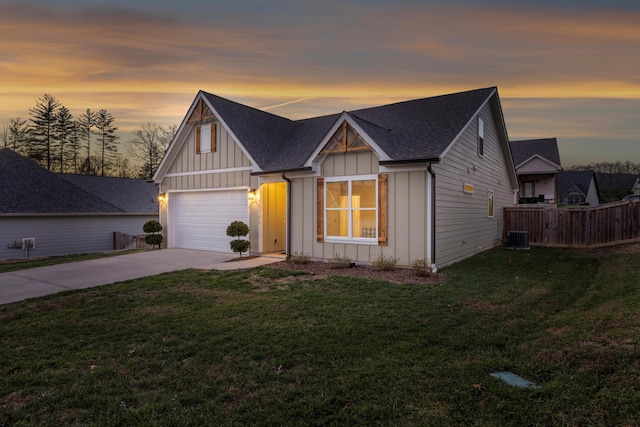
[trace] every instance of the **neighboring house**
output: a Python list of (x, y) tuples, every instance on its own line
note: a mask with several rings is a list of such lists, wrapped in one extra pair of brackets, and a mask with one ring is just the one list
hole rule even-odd
[(608, 203), (623, 200), (624, 197), (634, 192), (635, 186), (638, 180), (638, 174), (632, 174), (602, 173), (596, 172), (595, 177), (599, 191), (600, 203)]
[(559, 204), (570, 205), (578, 205), (599, 206), (599, 201), (598, 189), (595, 177), (594, 171), (564, 171), (558, 174), (558, 184)]
[(410, 265), (414, 260), (427, 258), (440, 266), (450, 264), (500, 243), (502, 232), (502, 207), (513, 205), (517, 183), (497, 89), (487, 88), (295, 121), (246, 106), (202, 91), (197, 94), (153, 178), (167, 202), (161, 203), (161, 218), (168, 247), (231, 252), (226, 228), (234, 220), (244, 221), (250, 228), (251, 253), (281, 252), (306, 254), (314, 259), (327, 260), (339, 255), (349, 257), (355, 262), (370, 263), (382, 255), (397, 258), (400, 265)]
[(518, 179), (519, 193), (519, 203), (556, 203), (558, 190), (557, 176), (562, 169), (556, 138), (546, 138), (529, 140), (511, 141), (511, 149)]
[(638, 195), (640, 195), (640, 175), (636, 180), (631, 190), (631, 194)]
[[(0, 259), (22, 258), (26, 256), (35, 257), (114, 250), (114, 232), (132, 234), (144, 234), (142, 228), (146, 221), (158, 218), (158, 188), (152, 183), (134, 179), (58, 174), (50, 172), (34, 162), (8, 149), (0, 149)], [(25, 239), (35, 239), (35, 248), (27, 252), (21, 249), (21, 242)]]

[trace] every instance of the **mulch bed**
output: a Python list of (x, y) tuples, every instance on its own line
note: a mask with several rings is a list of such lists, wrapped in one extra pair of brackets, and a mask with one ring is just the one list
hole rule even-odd
[(323, 277), (334, 275), (358, 277), (373, 279), (385, 280), (394, 283), (439, 283), (445, 280), (446, 276), (442, 274), (437, 273), (426, 276), (417, 276), (413, 269), (409, 268), (397, 268), (391, 271), (377, 271), (366, 265), (357, 265), (352, 268), (342, 268), (340, 269), (330, 268), (328, 263), (313, 261), (306, 264), (300, 264), (284, 261), (276, 263), (270, 264), (265, 267), (270, 268), (293, 270), (306, 272)]

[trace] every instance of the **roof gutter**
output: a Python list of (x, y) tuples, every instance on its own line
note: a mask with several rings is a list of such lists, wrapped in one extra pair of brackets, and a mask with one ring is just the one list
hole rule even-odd
[(438, 157), (433, 158), (414, 159), (400, 160), (389, 160), (379, 161), (379, 165), (384, 166), (402, 165), (407, 164), (424, 163), (428, 163), (430, 168), (431, 163), (439, 163), (441, 159)]
[(291, 241), (291, 179), (287, 178), (285, 173), (283, 171), (281, 174), (282, 179), (286, 181), (287, 185), (286, 197), (287, 201), (286, 216), (286, 259), (289, 259), (291, 255), (290, 251)]
[(263, 171), (251, 172), (250, 175), (252, 176), (271, 175), (276, 174), (280, 174), (284, 177), (284, 173), (306, 172), (314, 170), (310, 166), (308, 167), (304, 167), (289, 169), (284, 169), (268, 171)]

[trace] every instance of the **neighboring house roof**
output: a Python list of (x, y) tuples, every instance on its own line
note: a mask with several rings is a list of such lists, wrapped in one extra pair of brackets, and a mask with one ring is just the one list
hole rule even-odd
[[(132, 207), (138, 209), (138, 205), (129, 207), (118, 202), (116, 197), (100, 197), (100, 188), (111, 179), (103, 177), (91, 177), (98, 178), (94, 181), (95, 191), (88, 191), (80, 186), (62, 178), (63, 174), (52, 173), (34, 162), (8, 149), (0, 149), (0, 210), (0, 214), (34, 214), (53, 213), (57, 214), (72, 213), (113, 213), (142, 212), (131, 209)], [(143, 181), (147, 185), (154, 189), (157, 198), (157, 190), (154, 185)], [(156, 209), (148, 212), (157, 212), (157, 201), (155, 201)], [(148, 193), (144, 192), (146, 200)]]
[(634, 174), (627, 174), (605, 173), (601, 173), (599, 172), (595, 174), (596, 179), (599, 189), (604, 190), (617, 190), (628, 191), (633, 188), (637, 179), (638, 179), (638, 175)]
[(511, 146), (512, 154), (515, 166), (517, 168), (533, 158), (539, 157), (553, 164), (559, 169), (561, 169), (561, 163), (556, 138), (544, 138), (542, 139), (533, 139), (527, 140), (511, 141)]
[(62, 174), (58, 173), (57, 176), (64, 179), (107, 202), (117, 207), (126, 212), (149, 213), (157, 213), (159, 205), (158, 202), (158, 188), (153, 184), (141, 179), (136, 179), (113, 177), (105, 177), (89, 175), (67, 174)]
[(595, 179), (595, 173), (592, 171), (563, 171), (558, 174), (558, 187), (559, 195), (563, 195), (570, 189), (574, 187), (586, 196), (588, 194), (591, 183), (596, 184)]
[[(439, 161), (448, 148), (469, 124), (474, 115), (495, 95), (498, 114), (502, 115), (495, 86), (458, 93), (427, 98), (294, 121), (201, 91), (196, 98), (182, 124), (178, 133), (187, 126), (187, 120), (200, 96), (210, 105), (215, 115), (241, 145), (261, 172), (293, 170), (307, 166), (311, 155), (315, 152), (324, 139), (332, 136), (327, 134), (341, 117), (350, 120), (362, 129), (367, 135), (384, 152), (386, 161)], [(501, 122), (500, 136), (508, 145), (505, 125)], [(166, 172), (161, 165), (156, 174), (156, 178)], [(175, 145), (181, 136), (177, 135), (171, 145)], [(165, 156), (163, 163), (172, 161)]]

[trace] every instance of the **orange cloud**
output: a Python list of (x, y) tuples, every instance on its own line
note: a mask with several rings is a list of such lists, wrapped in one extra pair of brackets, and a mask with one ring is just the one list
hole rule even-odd
[[(0, 6), (0, 123), (16, 116), (28, 117), (28, 110), (43, 93), (51, 93), (77, 115), (86, 108), (106, 108), (114, 114), (122, 131), (152, 120), (162, 124), (179, 123), (197, 91), (202, 89), (293, 118), (298, 118), (481, 87), (498, 85), (502, 99), (537, 98), (613, 98), (640, 100), (640, 54), (640, 33), (636, 28), (640, 18), (639, 12), (565, 11), (554, 9), (418, 3), (361, 5), (331, 1), (295, 6), (296, 16), (279, 15), (242, 20), (250, 11), (231, 21), (223, 14), (195, 20), (186, 16), (155, 13), (116, 8), (59, 9), (20, 5)], [(533, 132), (547, 128), (538, 121), (518, 115), (511, 120)]]

